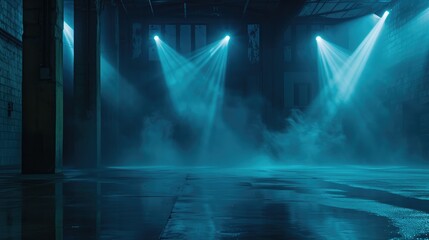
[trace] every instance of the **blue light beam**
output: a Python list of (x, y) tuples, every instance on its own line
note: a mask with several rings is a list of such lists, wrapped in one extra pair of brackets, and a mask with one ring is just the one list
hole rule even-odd
[(385, 14), (377, 23), (351, 55), (345, 50), (321, 38), (317, 41), (319, 56), (319, 72), (322, 85), (322, 90), (317, 99), (310, 108), (309, 115), (319, 114), (323, 114), (323, 121), (328, 124), (334, 118), (341, 107), (348, 102), (353, 93), (356, 86), (364, 71), (366, 65), (370, 57), (376, 42), (380, 34), (388, 14)]
[(213, 126), (223, 102), (225, 76), (228, 50), (227, 45), (228, 41), (226, 37), (224, 39), (209, 45), (195, 52), (189, 57), (186, 58), (178, 53), (167, 44), (161, 40), (157, 40), (157, 48), (167, 87), (169, 91), (172, 102), (178, 114), (190, 120), (197, 126), (202, 129), (202, 144), (206, 145), (210, 138)]

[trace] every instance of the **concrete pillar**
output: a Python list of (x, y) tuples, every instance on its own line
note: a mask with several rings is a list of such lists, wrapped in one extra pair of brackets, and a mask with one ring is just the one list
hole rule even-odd
[(282, 24), (277, 24), (273, 23), (273, 42), (272, 42), (274, 50), (272, 57), (273, 63), (271, 66), (273, 77), (272, 90), (273, 88), (272, 95), (273, 96), (272, 103), (273, 103), (272, 116), (275, 129), (283, 129), (285, 124), (284, 95), (284, 82), (285, 62), (283, 57), (284, 53), (284, 29)]
[(61, 171), (62, 165), (63, 121), (63, 77), (62, 70), (63, 50), (62, 46), (63, 14), (63, 0), (23, 0), (23, 7), (24, 30), (23, 39), (23, 81), (22, 85), (23, 107), (22, 172), (26, 174), (41, 173), (45, 174), (54, 173)]
[(266, 124), (271, 129), (277, 128), (276, 123), (276, 111), (277, 103), (278, 91), (282, 91), (283, 88), (279, 89), (278, 81), (283, 81), (283, 78), (279, 79), (278, 74), (280, 70), (281, 61), (278, 60), (278, 55), (282, 50), (278, 48), (277, 34), (277, 30), (278, 26), (273, 22), (267, 22), (262, 25), (261, 34), (261, 48), (262, 70), (263, 75), (262, 80), (262, 95), (265, 99), (265, 105), (264, 112), (263, 116)]
[[(101, 69), (103, 74), (100, 75), (102, 82), (108, 82), (109, 86), (119, 92), (121, 92), (121, 77), (119, 73), (119, 11), (120, 9), (119, 2), (112, 2), (111, 4), (107, 3), (103, 6), (103, 10), (101, 14), (100, 32), (100, 36), (103, 40), (101, 43)], [(107, 162), (111, 162), (117, 159), (119, 140), (119, 118), (120, 103), (119, 94), (114, 95), (110, 94), (108, 89), (102, 87), (102, 91), (106, 91), (105, 93), (108, 98), (104, 97), (102, 100), (101, 108), (103, 121), (101, 124), (101, 137), (102, 159)], [(103, 67), (108, 70), (103, 72)]]
[(87, 168), (94, 168), (98, 167), (100, 160), (100, 133), (101, 126), (100, 121), (101, 117), (100, 84), (100, 26), (99, 22), (100, 8), (101, 0), (74, 0), (74, 7), (74, 83), (75, 125), (75, 160), (76, 166)]

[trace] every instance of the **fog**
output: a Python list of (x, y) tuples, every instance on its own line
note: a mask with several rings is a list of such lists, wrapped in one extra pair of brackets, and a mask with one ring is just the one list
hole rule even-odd
[[(428, 12), (424, 11), (418, 16), (404, 24), (396, 38), (390, 38), (389, 17), (380, 17), (373, 15), (351, 20), (314, 33), (308, 38), (300, 39), (315, 49), (318, 88), (308, 107), (293, 109), (283, 116), (282, 129), (272, 129), (264, 118), (264, 114), (271, 105), (270, 100), (258, 91), (246, 95), (238, 94), (232, 83), (236, 80), (234, 74), (240, 66), (240, 61), (228, 59), (236, 50), (230, 45), (224, 62), (206, 60), (201, 68), (201, 63), (207, 56), (195, 58), (193, 54), (181, 54), (172, 47), (162, 60), (160, 49), (151, 37), (139, 44), (155, 46), (158, 59), (145, 68), (138, 58), (132, 66), (118, 63), (110, 52), (109, 35), (102, 32), (101, 82), (102, 90), (102, 148), (104, 165), (123, 166), (218, 166), (265, 167), (299, 164), (319, 165), (342, 164), (406, 165), (423, 162), (424, 154), (418, 132), (412, 124), (416, 117), (408, 114), (407, 110), (414, 111), (412, 107), (400, 109), (395, 102), (402, 102), (406, 99), (390, 99), (402, 95), (389, 93), (390, 86), (411, 71), (416, 82), (427, 73), (429, 44)], [(422, 44), (412, 44), (407, 52), (395, 52), (388, 48), (395, 41), (410, 42), (409, 38)], [(414, 63), (401, 65), (403, 69), (391, 69), (403, 61)], [(218, 97), (209, 99), (200, 97), (209, 95), (210, 90)], [(69, 58), (65, 57), (65, 68), (72, 66)], [(240, 37), (232, 35), (230, 41), (243, 41)], [(214, 83), (215, 76), (226, 83)], [(321, 50), (321, 41), (325, 42), (325, 51)], [(188, 66), (184, 73), (181, 64)], [(173, 64), (167, 61), (173, 61), (172, 55), (177, 59)], [(316, 36), (320, 36), (323, 40), (315, 41)], [(398, 129), (408, 124), (405, 131)], [(218, 66), (225, 63), (224, 69)], [(249, 69), (240, 69), (243, 73)], [(68, 38), (67, 47), (71, 45)], [(407, 115), (411, 120), (407, 122)]]

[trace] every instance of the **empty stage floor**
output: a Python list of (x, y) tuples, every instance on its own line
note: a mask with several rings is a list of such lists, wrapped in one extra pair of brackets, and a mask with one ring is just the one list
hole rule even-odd
[(0, 239), (205, 239), (418, 239), (429, 239), (429, 170), (396, 167), (384, 168), (344, 167), (339, 168), (289, 167), (285, 168), (255, 169), (176, 168), (112, 168), (94, 172), (67, 170), (62, 176), (22, 176), (11, 171), (0, 171)]

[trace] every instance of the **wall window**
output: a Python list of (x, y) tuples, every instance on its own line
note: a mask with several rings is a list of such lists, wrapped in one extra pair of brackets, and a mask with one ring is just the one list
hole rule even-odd
[(141, 57), (142, 53), (143, 41), (142, 24), (140, 23), (133, 23), (132, 26), (132, 59), (136, 59), (140, 57)]
[(155, 61), (159, 59), (157, 51), (156, 43), (153, 39), (154, 36), (156, 35), (160, 35), (161, 31), (161, 25), (149, 25), (149, 33), (148, 37), (149, 37), (148, 41), (149, 45), (149, 57), (148, 55), (149, 61)]
[(296, 44), (295, 48), (296, 52), (296, 62), (301, 63), (307, 62), (308, 60), (308, 50), (309, 46), (308, 35), (307, 25), (297, 25), (296, 28)]
[(248, 58), (250, 63), (254, 64), (259, 63), (260, 59), (260, 25), (258, 24), (249, 24), (248, 27)]
[(180, 28), (180, 51), (182, 54), (186, 54), (190, 53), (192, 49), (191, 40), (191, 25), (181, 25)]
[(310, 104), (311, 94), (311, 88), (310, 83), (294, 83), (294, 103), (295, 107), (306, 107)]
[(165, 41), (171, 48), (176, 49), (177, 45), (177, 38), (176, 25), (166, 25), (165, 28), (165, 32), (163, 35), (163, 39), (165, 39)]
[(292, 47), (291, 45), (287, 45), (285, 46), (284, 47), (284, 61), (288, 63), (292, 62)]
[(195, 50), (203, 47), (206, 46), (207, 42), (207, 29), (206, 25), (195, 25)]
[[(159, 35), (163, 42), (167, 44), (173, 49), (179, 52), (184, 55), (188, 54), (195, 50), (199, 49), (207, 45), (207, 25), (197, 24), (199, 25), (176, 25), (172, 24), (162, 25), (148, 25), (148, 57), (149, 61), (155, 61), (159, 59), (156, 43), (153, 38), (155, 35)], [(142, 51), (140, 46), (142, 41), (141, 38), (141, 24), (133, 26), (133, 58), (137, 58), (141, 53)]]
[(286, 63), (288, 63), (292, 62), (292, 45), (293, 41), (292, 36), (292, 28), (290, 27), (288, 27), (286, 31), (284, 33), (284, 51), (283, 58)]

